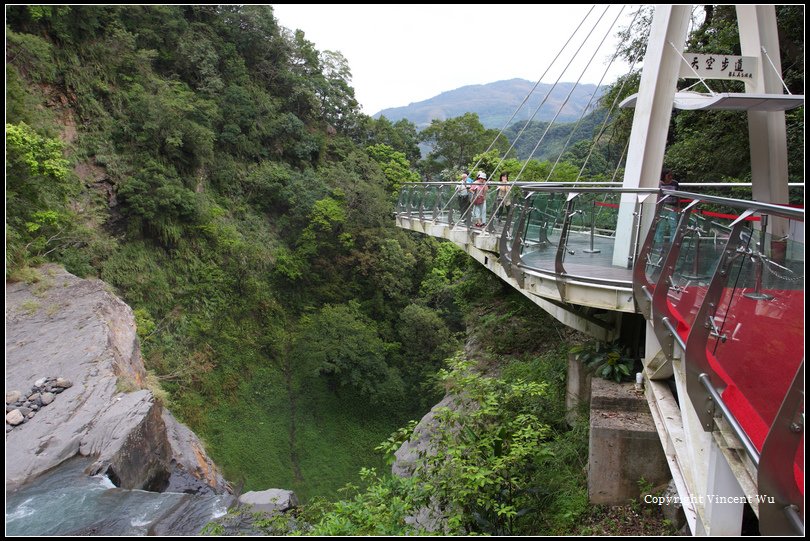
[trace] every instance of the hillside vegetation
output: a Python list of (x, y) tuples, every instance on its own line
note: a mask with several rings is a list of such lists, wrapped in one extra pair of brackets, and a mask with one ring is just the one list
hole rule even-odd
[(395, 229), (390, 213), (398, 184), (419, 178), (410, 170), (405, 153), (410, 149), (392, 127), (359, 115), (347, 65), (340, 53), (320, 52), (300, 33), (278, 27), (270, 7), (252, 6), (8, 6), (7, 11), (7, 102), (6, 277), (13, 280), (29, 279), (28, 268), (46, 260), (62, 263), (73, 274), (104, 278), (134, 309), (146, 364), (169, 393), (172, 410), (202, 436), (227, 477), (247, 490), (278, 486), (297, 490), (304, 497), (329, 494), (369, 464), (382, 464), (371, 450), (402, 422), (425, 411), (439, 394), (425, 383), (457, 345), (462, 321), (453, 302), (442, 302), (441, 289), (450, 278), (443, 270), (457, 254), (433, 240)]

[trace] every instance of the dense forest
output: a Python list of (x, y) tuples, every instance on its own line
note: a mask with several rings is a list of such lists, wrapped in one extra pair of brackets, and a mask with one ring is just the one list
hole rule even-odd
[(47, 259), (62, 263), (73, 274), (103, 278), (134, 308), (144, 358), (174, 412), (204, 438), (227, 477), (246, 490), (275, 486), (295, 489), (303, 497), (330, 494), (376, 458), (372, 449), (406, 420), (422, 415), (441, 395), (429, 379), (457, 347), (464, 318), (446, 291), (465, 260), (448, 246), (396, 229), (390, 213), (398, 184), (419, 178), (408, 166), (416, 131), (359, 115), (345, 60), (338, 53), (317, 51), (301, 34), (278, 27), (270, 7), (204, 6), (14, 7), (7, 7), (7, 93), (6, 276), (25, 281), (29, 267)]
[[(452, 180), (463, 166), (492, 171), (510, 142), (503, 135), (486, 154), (496, 135), (471, 114), (433, 123), (420, 133), (408, 120), (373, 119), (359, 112), (346, 59), (337, 51), (319, 51), (301, 32), (279, 27), (270, 6), (6, 6), (6, 279), (33, 280), (31, 268), (45, 261), (59, 262), (77, 276), (102, 278), (133, 308), (151, 387), (208, 444), (210, 454), (239, 489), (290, 488), (304, 500), (333, 496), (363, 468), (362, 487), (337, 507), (316, 504), (304, 519), (321, 525), (314, 533), (405, 533), (404, 517), (436, 496), (459, 502), (447, 526), (454, 532), (520, 533), (573, 531), (587, 509), (582, 458), (587, 439), (582, 427), (564, 427), (560, 405), (565, 347), (574, 339), (542, 312), (473, 263), (455, 246), (396, 228), (391, 215), (400, 185), (428, 176)], [(481, 403), (505, 406), (479, 409), (462, 434), (448, 429), (449, 447), (478, 462), (455, 463), (445, 455), (412, 481), (387, 476), (385, 457), (373, 451), (378, 446), (390, 456), (408, 430), (391, 433), (427, 412), (447, 391), (465, 387)], [(683, 112), (675, 116), (667, 160), (685, 180), (746, 179), (747, 140), (701, 136), (720, 129), (720, 123)], [(526, 165), (522, 180), (576, 180), (589, 149), (584, 142), (568, 150), (554, 167), (562, 148)], [(629, 125), (619, 114), (585, 170), (589, 178), (610, 180), (619, 161)], [(802, 175), (803, 111), (790, 113), (791, 176)], [(802, 8), (782, 8), (789, 44), (803, 43)], [(698, 161), (697, 145), (734, 150), (720, 166)], [(791, 88), (803, 85), (803, 63), (783, 63)], [(708, 24), (727, 29), (734, 19), (719, 7)], [(594, 133), (605, 113), (596, 113), (578, 129)], [(704, 30), (700, 47), (717, 48), (718, 33)], [(511, 155), (500, 168), (515, 173), (524, 163)], [(268, 531), (295, 531), (297, 524), (271, 524)], [(627, 35), (628, 55), (644, 40)], [(615, 84), (604, 100), (632, 89)], [(728, 113), (732, 123), (744, 122), (744, 113)], [(418, 143), (428, 143), (432, 150), (422, 159)]]

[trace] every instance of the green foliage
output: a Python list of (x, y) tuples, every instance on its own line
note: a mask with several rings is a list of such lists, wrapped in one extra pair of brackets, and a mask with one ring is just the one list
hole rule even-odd
[(625, 355), (617, 343), (606, 344), (601, 342), (593, 342), (575, 346), (570, 351), (578, 357), (585, 367), (595, 375), (604, 379), (612, 380), (618, 383), (623, 380), (631, 378), (636, 363), (634, 359)]
[[(510, 364), (503, 377), (494, 378), (481, 375), (467, 359), (455, 358), (442, 373), (444, 384), (455, 399), (453, 406), (435, 410), (432, 429), (419, 437), (430, 439), (421, 443), (410, 477), (381, 475), (370, 469), (361, 470), (362, 486), (348, 485), (345, 490), (349, 495), (332, 504), (319, 504), (303, 510), (273, 533), (302, 533), (308, 535), (408, 535), (427, 533), (424, 521), (414, 524), (405, 520), (420, 513), (436, 521), (440, 534), (538, 534), (570, 531), (588, 507), (582, 470), (587, 454), (587, 423), (579, 424), (573, 431), (554, 433), (546, 421), (564, 408), (564, 381), (548, 384), (534, 379), (556, 373), (565, 363), (564, 353), (559, 351), (540, 358)], [(388, 461), (405, 440), (416, 437), (414, 421), (397, 431), (376, 449), (387, 454)]]
[(385, 189), (395, 198), (396, 194), (400, 189), (403, 183), (419, 181), (419, 175), (410, 169), (410, 165), (404, 153), (395, 151), (392, 147), (382, 144), (378, 144), (367, 147), (366, 149), (369, 154), (380, 166), (388, 182)]
[(384, 116), (379, 118), (363, 117), (359, 120), (354, 138), (363, 146), (384, 145), (404, 154), (407, 161), (411, 164), (416, 164), (422, 157), (418, 145), (419, 139), (415, 125), (406, 119), (401, 119), (393, 123)]
[(14, 32), (7, 28), (6, 34), (7, 52), (7, 67), (14, 66), (18, 72), (22, 73), (30, 80), (40, 83), (53, 83), (56, 77), (56, 66), (53, 59), (52, 45), (42, 38), (31, 34)]
[(327, 305), (315, 314), (304, 318), (299, 335), (293, 348), (294, 357), (311, 368), (312, 373), (325, 377), (331, 390), (349, 389), (372, 401), (386, 400), (397, 397), (402, 391), (401, 382), (397, 373), (386, 365), (385, 358), (386, 345), (379, 337), (373, 323), (362, 314), (358, 303), (351, 302), (344, 305)]
[(80, 226), (75, 223), (76, 215), (68, 206), (68, 197), (77, 193), (79, 186), (69, 172), (67, 160), (63, 158), (63, 146), (59, 141), (42, 136), (26, 124), (6, 124), (6, 232), (7, 236), (6, 255), (6, 274), (16, 268), (44, 261), (44, 257), (68, 245), (82, 240), (83, 234)]
[(148, 311), (142, 308), (140, 308), (133, 311), (135, 319), (137, 335), (142, 342), (149, 337), (150, 334), (155, 331), (156, 326)]
[(162, 166), (156, 162), (145, 163), (141, 171), (119, 187), (118, 194), (124, 213), (131, 217), (130, 227), (147, 237), (153, 238), (168, 246), (176, 244), (182, 236), (185, 224), (196, 222), (199, 216), (198, 202), (194, 192), (185, 187), (182, 182), (171, 169)]
[(38, 135), (33, 129), (22, 122), (20, 125), (6, 124), (7, 161), (6, 166), (7, 174), (11, 174), (20, 184), (29, 178), (45, 177), (58, 181), (64, 181), (68, 174), (68, 162), (62, 156), (63, 146), (59, 141)]
[(492, 141), (496, 141), (495, 147), (501, 154), (509, 147), (507, 139), (502, 136), (497, 139), (498, 131), (485, 129), (475, 113), (467, 113), (462, 116), (445, 120), (433, 120), (430, 125), (420, 133), (420, 141), (428, 143), (432, 148), (427, 160), (435, 163), (426, 165), (433, 171), (437, 171), (443, 168), (461, 168), (471, 162), (473, 156), (486, 150)]

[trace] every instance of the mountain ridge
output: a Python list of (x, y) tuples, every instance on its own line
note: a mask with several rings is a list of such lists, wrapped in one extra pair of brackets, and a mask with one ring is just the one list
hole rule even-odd
[[(384, 116), (393, 123), (404, 118), (415, 124), (418, 130), (427, 127), (433, 119), (444, 120), (470, 112), (477, 113), (482, 124), (487, 128), (501, 128), (530, 92), (535, 83), (524, 79), (516, 78), (481, 84), (467, 85), (443, 92), (431, 98), (403, 106), (384, 109), (371, 116), (378, 118)], [(557, 122), (572, 122), (577, 120), (586, 108), (592, 111), (596, 101), (607, 87), (598, 88), (593, 84), (579, 84), (564, 82), (554, 85), (541, 82), (511, 122), (527, 121), (537, 108), (543, 103), (533, 120), (551, 121), (565, 102)]]

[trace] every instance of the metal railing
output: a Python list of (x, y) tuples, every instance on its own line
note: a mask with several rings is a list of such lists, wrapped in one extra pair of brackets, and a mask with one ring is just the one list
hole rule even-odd
[[(758, 473), (762, 533), (797, 533), (803, 522), (803, 442), (804, 274), (803, 209), (680, 191), (661, 191), (657, 189), (623, 189), (618, 184), (512, 183), (512, 205), (499, 221), (488, 219), (486, 228), (473, 228), (469, 218), (472, 205), (459, 205), (457, 183), (425, 183), (404, 186), (397, 208), (397, 215), (465, 229), (468, 235), (495, 234), (501, 267), (522, 287), (525, 273), (554, 276), (562, 301), (566, 302), (566, 283), (570, 280), (633, 290), (637, 309), (649, 319), (665, 355), (672, 361), (676, 342), (685, 356), (687, 395), (706, 431), (717, 429), (716, 419), (724, 418)], [(495, 189), (488, 190), (487, 210), (495, 211)], [(703, 184), (701, 188), (728, 187)]]

